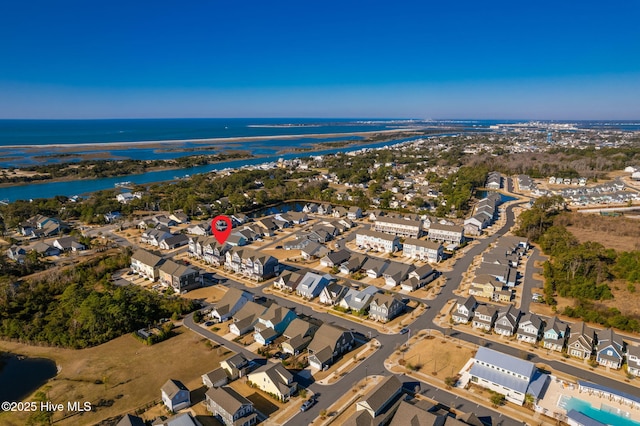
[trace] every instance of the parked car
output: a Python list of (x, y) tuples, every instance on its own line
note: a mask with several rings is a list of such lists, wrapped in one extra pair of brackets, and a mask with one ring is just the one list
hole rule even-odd
[(315, 404), (316, 402), (315, 398), (311, 397), (313, 398), (311, 398), (303, 403), (300, 408), (300, 411), (303, 412), (307, 410)]
[(399, 333), (401, 334), (405, 334), (409, 332), (409, 329), (405, 327), (406, 328), (402, 328)]

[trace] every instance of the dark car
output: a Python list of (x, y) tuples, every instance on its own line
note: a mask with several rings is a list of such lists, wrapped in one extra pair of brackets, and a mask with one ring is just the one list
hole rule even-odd
[(401, 329), (399, 333), (401, 334), (405, 334), (409, 332), (409, 329), (405, 327), (406, 328)]
[(314, 405), (316, 402), (315, 398), (311, 397), (313, 398), (311, 398), (303, 403), (300, 408), (300, 411), (304, 412)]

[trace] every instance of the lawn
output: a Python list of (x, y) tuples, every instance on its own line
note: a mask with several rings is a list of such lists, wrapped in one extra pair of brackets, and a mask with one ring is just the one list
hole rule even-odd
[[(41, 357), (53, 359), (58, 366), (59, 374), (48, 382), (42, 389), (46, 391), (50, 402), (65, 404), (69, 401), (89, 401), (97, 410), (68, 418), (58, 423), (62, 425), (94, 424), (104, 419), (133, 412), (137, 408), (156, 400), (160, 400), (160, 388), (170, 378), (181, 380), (191, 390), (201, 387), (201, 375), (217, 367), (220, 361), (234, 354), (224, 347), (213, 348), (206, 340), (179, 326), (176, 336), (152, 346), (145, 346), (129, 334), (96, 347), (80, 350), (40, 347), (0, 341), (0, 350), (32, 357)], [(26, 425), (27, 414), (11, 413), (0, 413), (0, 424), (8, 426)], [(55, 414), (53, 420), (59, 419), (63, 415)]]

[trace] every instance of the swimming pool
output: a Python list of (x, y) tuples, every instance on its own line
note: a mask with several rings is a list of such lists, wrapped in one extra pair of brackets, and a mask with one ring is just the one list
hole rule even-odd
[(615, 413), (619, 411), (612, 407), (602, 404), (602, 409), (597, 409), (587, 402), (571, 396), (563, 395), (557, 404), (568, 412), (572, 409), (582, 413), (602, 423), (614, 426), (640, 426), (640, 423), (633, 421), (623, 415), (627, 412), (620, 412), (620, 414)]

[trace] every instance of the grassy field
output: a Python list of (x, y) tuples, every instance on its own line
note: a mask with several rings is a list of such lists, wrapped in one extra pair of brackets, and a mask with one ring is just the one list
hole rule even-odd
[[(441, 379), (450, 376), (456, 375), (470, 358), (474, 356), (475, 351), (465, 347), (458, 346), (455, 340), (438, 337), (429, 338), (425, 335), (415, 340), (412, 339), (409, 349), (399, 355), (400, 359), (404, 359), (405, 366), (412, 366), (415, 370), (425, 374), (434, 375)], [(393, 356), (398, 356), (397, 350)]]
[(557, 219), (558, 223), (565, 225), (570, 232), (581, 242), (591, 241), (598, 242), (604, 246), (619, 251), (625, 251), (640, 250), (640, 220), (623, 217), (608, 217), (595, 214), (573, 213), (561, 216)]
[[(58, 366), (59, 374), (44, 386), (50, 401), (65, 404), (69, 401), (89, 401), (96, 410), (91, 412), (70, 417), (57, 424), (64, 425), (76, 425), (95, 424), (104, 419), (132, 412), (150, 402), (160, 400), (160, 388), (170, 378), (181, 380), (191, 390), (202, 387), (201, 375), (217, 367), (220, 360), (230, 357), (233, 353), (224, 347), (212, 348), (206, 340), (178, 326), (176, 336), (152, 346), (146, 346), (130, 335), (126, 335), (99, 346), (81, 350), (39, 347), (0, 341), (0, 350), (32, 357), (42, 357), (54, 360)], [(0, 413), (0, 424), (10, 426), (26, 425), (28, 414)], [(60, 419), (62, 414), (56, 414), (52, 420)]]

